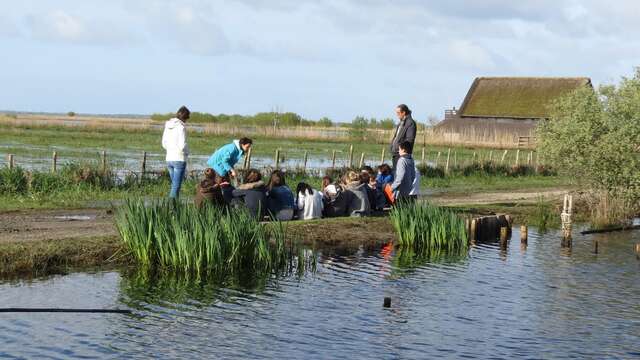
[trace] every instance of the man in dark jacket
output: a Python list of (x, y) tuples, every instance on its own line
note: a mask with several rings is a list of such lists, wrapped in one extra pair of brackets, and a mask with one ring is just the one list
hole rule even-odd
[(416, 124), (411, 115), (412, 113), (406, 104), (401, 104), (396, 107), (396, 114), (399, 120), (400, 120), (394, 132), (394, 136), (390, 147), (392, 156), (393, 166), (393, 170), (395, 174), (397, 161), (400, 157), (399, 150), (400, 143), (409, 142), (412, 149), (414, 145), (416, 134)]

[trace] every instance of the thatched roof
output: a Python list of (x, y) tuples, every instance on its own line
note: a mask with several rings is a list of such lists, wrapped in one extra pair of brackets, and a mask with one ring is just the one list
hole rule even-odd
[(545, 118), (549, 118), (549, 106), (553, 100), (583, 86), (592, 86), (589, 78), (501, 77), (480, 77), (475, 79), (458, 113), (461, 117)]

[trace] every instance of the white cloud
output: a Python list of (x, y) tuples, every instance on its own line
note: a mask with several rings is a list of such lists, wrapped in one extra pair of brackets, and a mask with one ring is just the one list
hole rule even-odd
[(448, 49), (449, 51), (449, 55), (460, 64), (474, 69), (487, 71), (492, 69), (495, 67), (495, 63), (491, 54), (483, 47), (468, 40), (457, 40), (452, 41)]

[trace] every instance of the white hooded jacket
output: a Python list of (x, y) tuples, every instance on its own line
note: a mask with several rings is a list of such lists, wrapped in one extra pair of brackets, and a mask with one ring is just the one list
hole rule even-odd
[(165, 126), (162, 139), (162, 146), (166, 151), (166, 161), (186, 161), (189, 151), (186, 139), (186, 132), (184, 123), (180, 120), (176, 118), (172, 118), (165, 123)]

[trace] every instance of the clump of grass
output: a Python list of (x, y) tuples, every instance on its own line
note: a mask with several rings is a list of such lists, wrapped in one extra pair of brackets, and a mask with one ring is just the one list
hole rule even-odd
[(22, 168), (18, 167), (12, 168), (7, 167), (0, 169), (0, 194), (25, 194), (28, 189), (28, 185), (27, 174)]
[[(167, 200), (158, 201), (147, 205), (141, 200), (128, 200), (119, 211), (116, 218), (116, 224), (123, 240), (137, 260), (144, 265), (181, 270), (187, 272), (215, 274), (235, 274), (246, 272), (267, 274), (290, 268), (304, 269), (306, 265), (305, 257), (295, 257), (292, 246), (287, 246), (285, 242), (285, 228), (281, 222), (267, 226), (262, 225), (245, 211), (209, 206), (199, 209), (192, 204), (184, 204)], [(292, 261), (298, 261), (298, 265), (292, 265)]]
[(540, 232), (546, 232), (547, 230), (554, 221), (554, 214), (552, 205), (548, 201), (547, 203), (542, 196), (538, 198), (536, 204), (535, 209), (532, 215), (531, 223), (537, 227)]
[(464, 220), (451, 210), (435, 206), (425, 202), (426, 203), (403, 204), (394, 208), (390, 214), (391, 221), (398, 234), (398, 245), (411, 247), (422, 250), (422, 249), (433, 250), (439, 249), (452, 251), (467, 248), (467, 234)]

